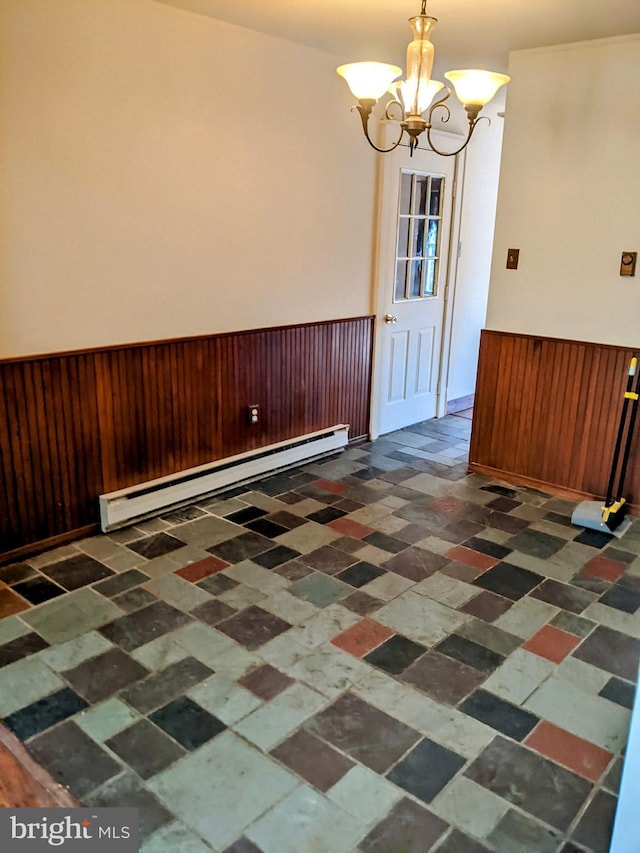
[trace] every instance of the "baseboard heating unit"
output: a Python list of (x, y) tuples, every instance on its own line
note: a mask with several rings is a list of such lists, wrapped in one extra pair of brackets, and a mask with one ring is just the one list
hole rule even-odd
[(101, 527), (104, 533), (156, 515), (161, 511), (182, 506), (230, 487), (239, 485), (289, 467), (301, 462), (307, 462), (343, 449), (348, 443), (348, 425), (340, 424), (332, 427), (199, 466), (134, 486), (99, 496)]

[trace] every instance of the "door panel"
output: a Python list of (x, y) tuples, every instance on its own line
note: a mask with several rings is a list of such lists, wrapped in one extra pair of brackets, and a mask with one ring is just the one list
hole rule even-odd
[(407, 331), (394, 333), (390, 336), (389, 375), (387, 404), (392, 404), (402, 402), (407, 398), (407, 389), (409, 345), (409, 335)]
[(432, 394), (434, 389), (433, 385), (434, 365), (434, 344), (436, 336), (436, 330), (434, 326), (417, 330), (418, 353), (417, 351), (417, 366), (415, 390), (416, 395)]

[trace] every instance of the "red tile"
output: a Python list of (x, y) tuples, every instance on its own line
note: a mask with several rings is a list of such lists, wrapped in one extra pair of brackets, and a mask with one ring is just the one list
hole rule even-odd
[(458, 545), (446, 552), (445, 556), (451, 560), (455, 560), (471, 567), (486, 570), (496, 565), (499, 561), (495, 558), (490, 556), (473, 550), (460, 545)]
[(357, 657), (362, 657), (380, 645), (386, 640), (392, 636), (394, 632), (388, 628), (372, 620), (365, 618), (353, 626), (332, 639), (331, 643), (345, 651)]
[(6, 617), (30, 608), (30, 604), (12, 590), (8, 588), (0, 589), (0, 618)]
[(615, 582), (625, 570), (625, 564), (601, 556), (597, 556), (586, 563), (581, 572), (584, 577), (598, 578), (606, 580), (611, 582)]
[(429, 508), (436, 511), (455, 514), (460, 513), (470, 505), (463, 500), (454, 496), (450, 495), (435, 498), (428, 504)]
[(340, 494), (347, 488), (347, 484), (325, 479), (318, 479), (311, 484), (315, 487), (334, 494)]
[(211, 556), (188, 565), (174, 572), (174, 573), (187, 580), (195, 583), (229, 566), (230, 564), (214, 556)]
[(329, 522), (327, 526), (346, 536), (357, 539), (362, 539), (374, 532), (373, 529), (366, 526), (350, 520), (346, 518), (340, 518), (333, 521)]
[(523, 644), (522, 648), (558, 664), (581, 642), (581, 638), (570, 634), (551, 625), (546, 625)]
[(587, 741), (548, 722), (543, 719), (523, 742), (528, 746), (592, 782), (597, 781), (608, 765), (613, 754)]

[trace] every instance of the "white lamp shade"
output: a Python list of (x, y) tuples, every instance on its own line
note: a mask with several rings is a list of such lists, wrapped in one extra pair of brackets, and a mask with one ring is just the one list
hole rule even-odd
[(424, 85), (421, 84), (418, 89), (417, 99), (415, 95), (415, 88), (411, 80), (406, 80), (392, 85), (392, 91), (395, 85), (399, 94), (406, 114), (410, 114), (415, 103), (417, 103), (417, 114), (422, 114), (430, 105), (434, 97), (445, 85), (438, 80), (430, 80)]
[(359, 100), (377, 100), (387, 91), (393, 80), (402, 73), (402, 69), (396, 66), (377, 62), (357, 62), (339, 66), (336, 70), (338, 74), (344, 78), (354, 96)]
[(453, 84), (458, 99), (465, 105), (484, 106), (493, 98), (500, 87), (510, 81), (510, 77), (499, 73), (473, 69), (475, 70), (458, 70), (446, 72), (444, 76)]

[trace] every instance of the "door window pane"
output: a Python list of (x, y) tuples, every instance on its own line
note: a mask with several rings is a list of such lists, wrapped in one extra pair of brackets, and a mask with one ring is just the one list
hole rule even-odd
[(425, 270), (423, 294), (425, 296), (432, 296), (435, 292), (437, 269), (437, 260), (429, 260), (425, 262)]
[(437, 254), (439, 229), (440, 225), (440, 219), (430, 219), (427, 232), (426, 249), (425, 255), (433, 257)]
[(427, 209), (427, 205), (429, 194), (429, 176), (425, 175), (416, 175), (416, 191), (414, 194), (414, 204), (411, 212), (418, 215), (422, 214), (423, 216)]
[(400, 215), (409, 215), (411, 212), (412, 184), (413, 183), (412, 179), (413, 177), (411, 173), (403, 172), (401, 182)]
[(398, 301), (405, 298), (405, 293), (407, 269), (408, 262), (405, 260), (399, 260), (396, 264), (396, 275), (394, 296), (394, 300)]
[(411, 253), (412, 256), (422, 257), (424, 253), (424, 246), (425, 228), (426, 220), (422, 218), (420, 219), (414, 219), (413, 226), (413, 237)]
[(431, 179), (431, 191), (429, 209), (429, 215), (440, 215), (440, 200), (443, 178), (433, 177)]
[(402, 170), (401, 177), (396, 254), (396, 274), (394, 286), (394, 301), (427, 298), (437, 295), (437, 287), (441, 234), (441, 219), (444, 194), (444, 177)]
[(409, 230), (411, 221), (409, 217), (405, 217), (401, 216), (398, 225), (398, 234), (397, 257), (409, 257)]
[(422, 278), (423, 262), (419, 260), (411, 261), (410, 274), (410, 278), (409, 297), (412, 298), (420, 297), (422, 293)]

